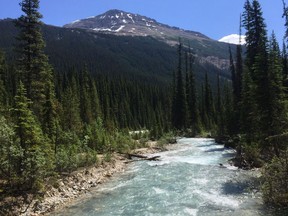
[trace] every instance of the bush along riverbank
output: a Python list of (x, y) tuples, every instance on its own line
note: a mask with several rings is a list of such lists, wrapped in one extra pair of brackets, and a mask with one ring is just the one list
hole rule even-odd
[(109, 180), (114, 174), (123, 172), (131, 161), (129, 154), (142, 155), (155, 153), (167, 150), (166, 146), (173, 140), (174, 140), (171, 135), (166, 135), (162, 137), (157, 141), (151, 141), (149, 138), (148, 132), (142, 133), (137, 132), (132, 134), (135, 149), (129, 149), (125, 152), (110, 152), (103, 154), (97, 154), (97, 162), (86, 167), (79, 168), (73, 171), (67, 172), (62, 172), (55, 176), (48, 178), (45, 185), (45, 190), (41, 193), (31, 193), (29, 192), (25, 193), (1, 194), (0, 211), (0, 215), (39, 215), (48, 214), (48, 213), (64, 207), (70, 204), (74, 201), (80, 198), (92, 189), (101, 186), (101, 184)]
[[(247, 144), (247, 141), (239, 136), (231, 137), (228, 136), (224, 137), (216, 137), (217, 142), (223, 144), (227, 147), (236, 148), (236, 156), (232, 161), (234, 165), (242, 169), (247, 170), (255, 170), (261, 175), (258, 175), (258, 188), (261, 192), (263, 200), (271, 209), (279, 209), (283, 210), (288, 209), (288, 151), (284, 146), (286, 145), (288, 136), (287, 134), (279, 135), (273, 137), (269, 137), (262, 142), (255, 142)], [(263, 147), (263, 142), (273, 143), (274, 148), (270, 148), (269, 147), (270, 151)]]

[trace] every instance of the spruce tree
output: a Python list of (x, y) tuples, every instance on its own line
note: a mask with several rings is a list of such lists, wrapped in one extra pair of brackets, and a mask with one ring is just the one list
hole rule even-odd
[(220, 76), (221, 75), (217, 74), (217, 99), (216, 106), (217, 120), (216, 118), (217, 126), (217, 134), (218, 136), (222, 136), (225, 135), (225, 131), (224, 118), (223, 114), (224, 115), (223, 111), (224, 111), (221, 94), (222, 93), (221, 89), (220, 80)]
[(253, 100), (255, 100), (255, 106), (254, 115), (256, 116), (255, 120), (258, 125), (259, 130), (257, 130), (257, 139), (264, 139), (267, 135), (267, 130), (270, 126), (267, 120), (268, 116), (267, 115), (268, 111), (267, 104), (266, 95), (269, 95), (268, 59), (267, 44), (267, 35), (266, 26), (264, 20), (262, 16), (262, 10), (260, 5), (257, 0), (253, 0), (252, 4), (248, 1), (246, 2), (245, 7), (246, 10), (244, 14), (244, 26), (246, 30), (246, 64), (250, 74), (252, 83), (254, 87), (254, 95)]
[[(283, 42), (282, 55), (282, 69), (283, 83), (285, 88), (287, 88), (288, 86), (288, 57), (287, 53), (286, 44), (287, 43)], [(287, 89), (284, 91), (287, 92)]]
[(189, 47), (188, 57), (187, 61), (188, 59), (189, 70), (186, 76), (189, 81), (187, 85), (186, 84), (187, 99), (187, 103), (189, 115), (189, 126), (191, 127), (193, 134), (195, 134), (196, 135), (199, 131), (200, 133), (200, 127), (199, 112), (197, 106), (197, 95), (196, 88), (194, 71), (193, 69), (194, 57), (191, 51), (191, 48)]
[(204, 113), (205, 119), (205, 123), (206, 129), (210, 130), (213, 129), (215, 121), (215, 109), (213, 100), (213, 96), (211, 87), (209, 81), (208, 75), (209, 74), (205, 73), (205, 78), (204, 95), (203, 101), (204, 99), (204, 105), (205, 115)]
[(236, 75), (235, 76), (235, 97), (236, 97), (234, 102), (237, 104), (241, 101), (242, 81), (243, 71), (243, 66), (242, 49), (241, 41), (242, 33), (242, 21), (241, 16), (240, 14), (240, 18), (239, 35), (239, 43), (236, 48), (236, 66), (235, 71)]
[(255, 118), (257, 118), (256, 113), (255, 115), (256, 106), (254, 98), (254, 85), (251, 78), (249, 70), (246, 67), (243, 72), (243, 88), (241, 96), (242, 100), (241, 101), (240, 126), (241, 125), (240, 129), (242, 133), (246, 135), (246, 141), (247, 143), (251, 143), (255, 138), (255, 133), (258, 129)]
[(178, 53), (178, 64), (176, 82), (176, 93), (174, 109), (175, 109), (172, 114), (173, 118), (173, 124), (175, 128), (179, 129), (183, 129), (186, 127), (187, 117), (187, 110), (186, 97), (184, 83), (182, 73), (182, 44), (183, 43), (179, 42)]
[(267, 124), (271, 126), (268, 127), (266, 132), (268, 136), (273, 136), (278, 134), (282, 134), (286, 130), (287, 126), (286, 109), (285, 110), (284, 98), (283, 77), (282, 68), (281, 55), (278, 43), (277, 42), (275, 34), (273, 33), (270, 40), (269, 55), (269, 71), (268, 69), (269, 91), (267, 96), (266, 94), (267, 106)]
[(231, 48), (229, 45), (229, 53), (230, 65), (230, 69), (232, 81), (233, 93), (233, 95), (236, 95), (236, 91), (238, 90), (236, 90), (237, 86), (236, 79), (236, 74), (234, 62), (232, 54)]
[[(37, 116), (41, 118), (43, 106), (46, 101), (46, 95), (47, 90), (53, 81), (52, 69), (48, 62), (48, 57), (44, 54), (45, 43), (42, 36), (41, 29), (42, 24), (40, 20), (42, 16), (39, 12), (39, 0), (23, 0), (20, 4), (21, 8), (24, 13), (16, 22), (16, 26), (19, 28), (20, 32), (17, 38), (19, 43), (17, 49), (19, 53), (18, 66), (19, 77), (22, 82), (27, 90), (27, 96), (33, 103), (33, 110)], [(50, 88), (51, 92), (55, 89)]]
[(79, 89), (76, 88), (76, 82), (73, 78), (72, 81), (71, 86), (68, 87), (64, 92), (62, 101), (63, 112), (61, 116), (62, 116), (62, 126), (64, 130), (67, 130), (78, 133), (82, 130), (83, 127), (80, 115), (80, 103), (76, 93)]
[(26, 94), (26, 90), (22, 82), (20, 82), (17, 95), (15, 97), (15, 106), (13, 110), (13, 114), (15, 121), (15, 126), (16, 134), (19, 138), (20, 145), (23, 152), (23, 156), (19, 163), (18, 172), (20, 188), (26, 190), (32, 189), (36, 191), (41, 190), (42, 184), (45, 177), (50, 174), (53, 170), (53, 161), (54, 161), (51, 147), (44, 138), (41, 128), (38, 123), (35, 116), (29, 107), (32, 102), (27, 98)]
[(8, 102), (7, 99), (8, 95), (7, 90), (7, 86), (5, 86), (9, 83), (7, 83), (6, 74), (6, 66), (4, 53), (0, 50), (0, 112), (3, 111), (4, 107), (6, 107)]
[(80, 73), (80, 93), (81, 91), (80, 98), (80, 102), (81, 106), (80, 107), (81, 112), (81, 117), (83, 122), (88, 124), (92, 122), (93, 114), (92, 115), (91, 105), (91, 101), (90, 94), (91, 92), (89, 84), (90, 82), (90, 78), (88, 74), (87, 68), (85, 68), (85, 70)]

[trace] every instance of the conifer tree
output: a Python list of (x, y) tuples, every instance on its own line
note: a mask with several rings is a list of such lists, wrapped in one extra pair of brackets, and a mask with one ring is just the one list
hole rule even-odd
[(213, 99), (212, 90), (209, 81), (208, 75), (206, 72), (205, 76), (205, 80), (204, 93), (203, 97), (204, 95), (203, 101), (204, 99), (204, 104), (205, 114), (204, 114), (206, 122), (205, 123), (206, 129), (210, 130), (213, 128), (215, 121), (215, 109)]
[(283, 1), (283, 16), (285, 19), (285, 28), (286, 28), (284, 37), (282, 53), (283, 65), (283, 76), (284, 82), (285, 92), (287, 95), (288, 81), (288, 58), (286, 46), (285, 39), (287, 43), (288, 38), (288, 8), (287, 8), (285, 3), (284, 0)]
[(286, 129), (287, 125), (286, 111), (284, 102), (283, 79), (282, 66), (280, 49), (275, 36), (274, 31), (270, 39), (269, 56), (269, 68), (268, 72), (269, 88), (268, 95), (266, 95), (268, 113), (267, 114), (267, 124), (271, 126), (268, 127), (266, 132), (268, 136), (273, 136), (278, 134), (282, 134)]
[(21, 189), (32, 189), (36, 191), (41, 190), (41, 184), (47, 175), (51, 174), (53, 168), (53, 155), (51, 150), (51, 145), (48, 145), (43, 135), (41, 128), (37, 122), (34, 113), (28, 108), (31, 102), (26, 96), (26, 90), (22, 82), (20, 82), (17, 95), (15, 97), (15, 106), (13, 110), (14, 117), (15, 123), (16, 134), (19, 138), (20, 145), (23, 152), (23, 156), (19, 164), (18, 170), (19, 182)]
[(70, 85), (64, 92), (62, 98), (63, 113), (62, 114), (62, 126), (64, 130), (69, 130), (75, 132), (80, 132), (82, 129), (82, 123), (80, 115), (80, 104), (79, 99), (76, 92), (78, 90), (75, 86), (76, 84), (76, 80), (72, 79), (71, 87)]
[(182, 44), (183, 43), (179, 42), (178, 53), (178, 64), (176, 82), (176, 95), (174, 103), (174, 109), (172, 115), (173, 126), (178, 129), (183, 129), (186, 127), (187, 117), (187, 110), (186, 97), (184, 83), (182, 73)]
[(283, 42), (282, 55), (282, 69), (283, 79), (284, 87), (286, 87), (287, 89), (288, 85), (288, 58), (286, 46), (285, 42)]
[[(37, 116), (41, 118), (43, 106), (46, 101), (46, 95), (47, 90), (53, 81), (52, 69), (48, 62), (48, 57), (44, 53), (45, 43), (42, 36), (41, 31), (41, 26), (42, 24), (40, 20), (42, 16), (39, 12), (39, 0), (23, 0), (20, 4), (21, 8), (24, 13), (16, 22), (16, 26), (19, 28), (20, 32), (17, 38), (19, 42), (17, 49), (19, 53), (20, 58), (18, 64), (19, 77), (22, 81), (24, 85), (27, 90), (27, 96), (33, 103), (33, 110)], [(54, 91), (54, 88), (49, 90)]]
[(189, 68), (188, 66), (190, 66), (188, 56), (188, 52), (186, 49), (185, 54), (185, 91), (187, 107), (187, 126), (190, 126), (191, 125), (190, 116), (191, 114), (189, 108), (189, 100), (191, 99), (190, 96), (190, 83)]
[(225, 133), (224, 117), (223, 108), (223, 104), (222, 102), (220, 80), (220, 76), (221, 75), (217, 74), (217, 101), (216, 106), (217, 120), (216, 118), (218, 132), (217, 133), (218, 136), (223, 136)]
[(223, 101), (223, 120), (225, 123), (225, 127), (222, 129), (224, 130), (226, 134), (231, 135), (229, 136), (236, 134), (234, 133), (235, 127), (234, 117), (233, 102), (233, 90), (231, 89), (231, 85), (230, 85), (226, 82), (223, 89), (223, 96), (224, 94)]
[(92, 122), (92, 116), (91, 105), (91, 101), (89, 96), (90, 92), (89, 79), (87, 68), (85, 70), (80, 73), (80, 88), (81, 86), (80, 92), (81, 92), (80, 97), (80, 101), (81, 107), (80, 105), (81, 113), (82, 121), (88, 124)]
[(6, 86), (7, 84), (5, 71), (6, 69), (5, 58), (4, 54), (0, 49), (0, 113), (4, 107), (5, 106), (7, 106), (7, 96), (8, 98), (7, 92), (7, 88)]
[(234, 62), (232, 54), (231, 48), (229, 45), (229, 51), (230, 65), (230, 69), (232, 81), (233, 93), (233, 94), (236, 98), (235, 94), (236, 96), (236, 90), (237, 92), (236, 87), (237, 89), (236, 78), (236, 74)]
[(42, 125), (43, 131), (48, 137), (50, 139), (51, 143), (55, 144), (56, 140), (57, 129), (57, 125), (59, 124), (58, 120), (58, 116), (56, 112), (56, 102), (55, 97), (53, 93), (55, 92), (51, 91), (51, 86), (46, 89), (46, 96), (45, 94), (46, 101), (43, 105), (43, 121)]
[(194, 58), (190, 47), (189, 48), (188, 57), (187, 61), (188, 59), (189, 70), (186, 76), (189, 82), (188, 83), (186, 86), (187, 98), (187, 103), (189, 115), (189, 125), (191, 128), (193, 133), (195, 134), (199, 132), (200, 131), (199, 112), (197, 106), (197, 95), (195, 83), (195, 77), (193, 69)]
[(255, 131), (257, 131), (258, 130), (255, 118), (256, 118), (255, 112), (256, 106), (254, 98), (254, 86), (248, 69), (245, 69), (243, 75), (243, 88), (241, 98), (242, 96), (241, 105), (240, 124), (242, 133), (246, 134), (246, 142), (249, 143), (254, 140), (255, 136)]
[(235, 74), (236, 72), (235, 79), (235, 85), (236, 89), (235, 90), (235, 96), (236, 96), (235, 100), (235, 104), (238, 104), (241, 100), (242, 82), (243, 70), (243, 66), (242, 49), (241, 41), (242, 31), (242, 21), (241, 16), (240, 14), (240, 18), (239, 35), (239, 43), (236, 48), (236, 63)]
[(268, 115), (267, 117), (268, 109), (266, 97), (269, 93), (268, 61), (267, 42), (267, 35), (266, 26), (264, 20), (262, 16), (262, 10), (260, 5), (257, 0), (253, 0), (252, 4), (248, 1), (246, 2), (245, 7), (246, 10), (244, 14), (244, 26), (246, 30), (246, 64), (250, 74), (252, 83), (254, 87), (254, 95), (253, 100), (255, 100), (255, 106), (254, 115), (257, 116), (255, 119), (259, 129), (257, 134), (256, 134), (258, 138), (264, 139), (267, 135), (266, 131), (270, 126), (267, 121)]
[(89, 85), (90, 83), (90, 87), (91, 91), (90, 94), (91, 106), (91, 110), (93, 118), (93, 119), (102, 118), (102, 113), (100, 105), (99, 97), (98, 92), (97, 90), (95, 81), (91, 79)]

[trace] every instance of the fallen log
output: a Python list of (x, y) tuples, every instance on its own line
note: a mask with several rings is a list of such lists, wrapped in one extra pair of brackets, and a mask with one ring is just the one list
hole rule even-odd
[(146, 160), (152, 161), (156, 161), (160, 159), (160, 156), (155, 156), (153, 157), (147, 158)]
[(135, 154), (128, 154), (128, 158), (131, 159), (132, 159), (132, 157), (142, 158), (143, 159), (147, 159), (148, 157), (143, 155)]
[[(155, 161), (159, 160), (160, 156), (156, 156), (150, 157), (142, 155), (134, 154), (128, 154), (128, 158), (131, 159), (133, 161), (129, 161), (131, 162), (135, 161), (146, 160), (151, 161)], [(141, 158), (138, 160), (133, 160), (132, 159), (132, 157)], [(127, 163), (129, 163), (128, 161)]]

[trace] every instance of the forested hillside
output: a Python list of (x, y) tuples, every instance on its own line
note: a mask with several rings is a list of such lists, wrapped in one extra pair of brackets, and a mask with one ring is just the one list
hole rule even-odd
[[(43, 25), (43, 35), (47, 45), (45, 49), (50, 61), (56, 72), (65, 73), (70, 73), (73, 69), (80, 70), (86, 67), (93, 76), (99, 74), (111, 76), (120, 75), (126, 78), (138, 79), (142, 82), (151, 82), (165, 84), (170, 84), (172, 79), (172, 71), (176, 68), (177, 56), (177, 47), (172, 46), (151, 37), (146, 37), (118, 36), (100, 33), (88, 32), (82, 29), (67, 29), (58, 27)], [(2, 20), (0, 23), (0, 48), (6, 52), (8, 60), (15, 58), (13, 51), (13, 47), (16, 43), (15, 37), (18, 31), (12, 20)], [(197, 68), (196, 78), (198, 82), (203, 82), (206, 71), (215, 81), (217, 73), (229, 80), (230, 76), (228, 69), (220, 69), (207, 62), (199, 62), (197, 58), (195, 67)], [(191, 47), (202, 52), (200, 54), (208, 56), (213, 55), (227, 56), (228, 44), (214, 42), (222, 45), (220, 49), (213, 44), (207, 46), (213, 47), (212, 54), (209, 50), (203, 51), (201, 45), (196, 42), (191, 41)]]

